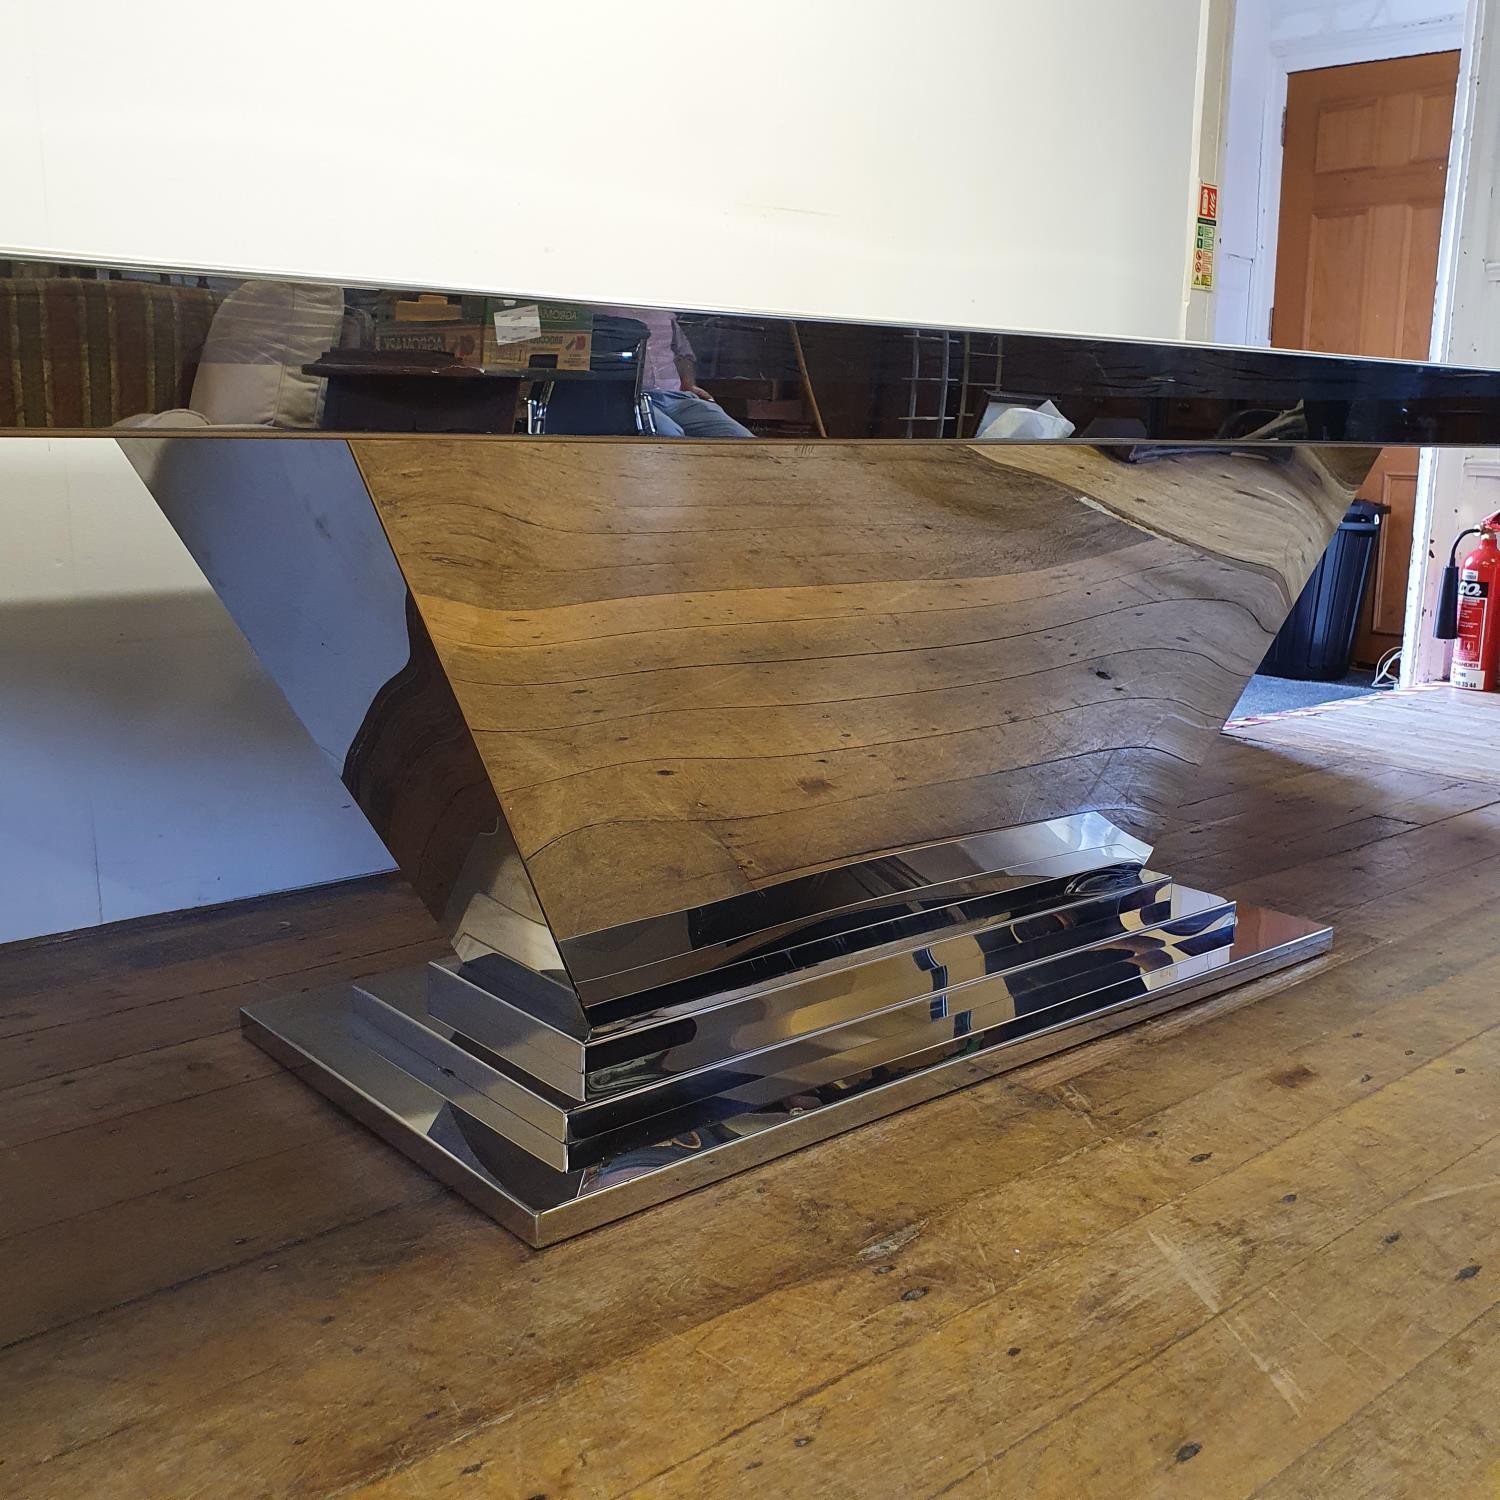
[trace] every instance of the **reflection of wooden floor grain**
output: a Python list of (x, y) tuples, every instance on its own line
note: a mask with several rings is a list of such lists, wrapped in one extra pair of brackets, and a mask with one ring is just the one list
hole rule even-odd
[(1324, 748), (1360, 761), (1500, 785), (1500, 694), (1470, 693), (1441, 685), (1412, 691), (1390, 692), (1336, 702), (1285, 716), (1233, 725), (1229, 732), (1248, 741), (1274, 747)]
[[(1493, 765), (1466, 762), (1476, 779), (1373, 762), (1367, 735), (1333, 749), (1227, 738), (1159, 855), (1164, 867), (1337, 922), (1339, 945), (1301, 984), (1281, 977), (945, 1098), (541, 1254), (526, 1251), (237, 1039), (233, 1011), (245, 996), (407, 961), (436, 947), (428, 920), (392, 881), (378, 880), (0, 950), (0, 1451), (4, 1493), (27, 1497), (324, 1496), (1059, 1496), (1422, 1496), (1493, 1493), (1500, 1450), (1500, 1014), (1495, 1003), (1500, 802)], [(1444, 710), (1451, 732), (1479, 745), (1495, 705), (1466, 698)]]
[(563, 938), (739, 895), (778, 880), (915, 844), (1092, 809), (1148, 837), (1213, 738), (1351, 493), (1314, 449), (1262, 456), (1195, 455), (1130, 466), (1091, 449), (1040, 444), (971, 450), (960, 445), (492, 443), (355, 443), (355, 455), (552, 927)]

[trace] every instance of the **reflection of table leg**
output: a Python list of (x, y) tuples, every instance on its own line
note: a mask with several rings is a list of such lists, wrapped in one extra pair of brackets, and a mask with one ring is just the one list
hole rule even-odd
[(525, 402), (526, 414), (526, 433), (531, 436), (539, 436), (545, 434), (547, 409), (554, 387), (553, 381), (532, 385)]

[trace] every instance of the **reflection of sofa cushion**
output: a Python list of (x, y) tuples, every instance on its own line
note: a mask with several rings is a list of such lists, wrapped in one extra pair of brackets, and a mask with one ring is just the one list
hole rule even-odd
[(155, 429), (180, 430), (184, 428), (206, 427), (212, 424), (200, 413), (186, 408), (175, 408), (164, 412), (137, 414), (123, 419), (112, 425), (118, 430), (126, 431), (141, 430), (149, 431)]
[(187, 406), (196, 364), (220, 298), (214, 291), (139, 280), (101, 280), (61, 277), (0, 278), (0, 426), (103, 428), (130, 414)]
[(302, 367), (339, 343), (342, 330), (344, 299), (341, 288), (288, 282), (248, 281), (228, 295), (215, 317), (202, 354), (189, 405), (213, 424), (258, 424), (309, 429), (317, 425), (325, 382), (303, 373)]

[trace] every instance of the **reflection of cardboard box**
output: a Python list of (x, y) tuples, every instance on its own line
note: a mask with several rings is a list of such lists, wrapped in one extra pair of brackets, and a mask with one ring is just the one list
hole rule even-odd
[(487, 369), (543, 369), (586, 370), (590, 367), (592, 336), (592, 312), (588, 307), (572, 304), (523, 301), (491, 298), (484, 330), (482, 362)]
[(414, 352), (444, 351), (453, 354), (461, 364), (478, 367), (482, 360), (486, 314), (486, 299), (482, 297), (449, 298), (435, 293), (399, 297), (382, 303), (378, 309), (374, 337), (376, 350), (406, 350)]
[(479, 367), (482, 361), (484, 331), (481, 325), (449, 323), (426, 325), (405, 323), (376, 327), (375, 348), (379, 350), (404, 350), (416, 352), (445, 351), (453, 354), (461, 364)]

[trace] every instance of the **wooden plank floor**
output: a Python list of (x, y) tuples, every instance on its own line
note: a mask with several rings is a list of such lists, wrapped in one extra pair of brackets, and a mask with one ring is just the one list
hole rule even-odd
[[(1500, 955), (1500, 786), (1467, 754), (1464, 776), (1372, 757), (1368, 723), (1353, 744), (1229, 737), (1157, 861), (1179, 874), (1338, 923), (1337, 950), (1294, 984), (1285, 975), (940, 1100), (546, 1252), (529, 1252), (268, 1063), (232, 1029), (245, 997), (413, 961), (438, 949), (431, 927), (397, 883), (380, 880), (0, 949), (0, 1494), (20, 1500), (353, 1495), (374, 1497), (965, 1496), (1500, 1496), (1500, 1472)], [(1427, 727), (1481, 745), (1496, 704), (1444, 700)]]
[(1311, 709), (1234, 723), (1229, 732), (1256, 743), (1318, 748), (1356, 760), (1456, 776), (1487, 783), (1500, 782), (1500, 694), (1476, 694), (1438, 684), (1423, 688), (1343, 699)]

